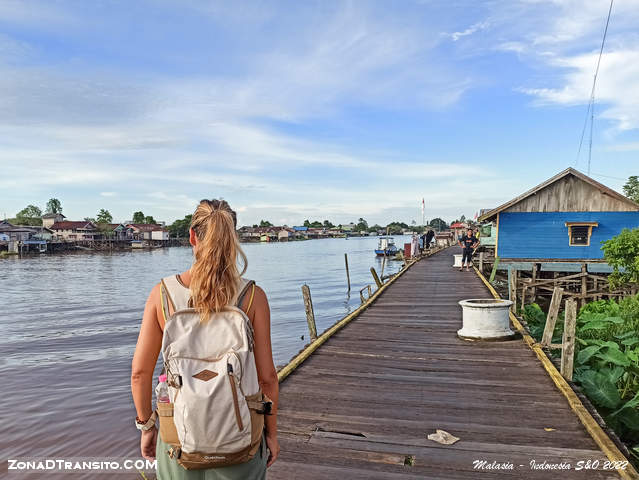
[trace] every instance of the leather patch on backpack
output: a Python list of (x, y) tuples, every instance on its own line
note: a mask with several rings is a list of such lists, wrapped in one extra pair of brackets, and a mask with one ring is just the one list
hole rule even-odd
[(207, 369), (204, 369), (198, 373), (193, 375), (193, 378), (196, 378), (203, 381), (207, 381), (211, 379), (217, 377), (218, 373), (211, 371)]

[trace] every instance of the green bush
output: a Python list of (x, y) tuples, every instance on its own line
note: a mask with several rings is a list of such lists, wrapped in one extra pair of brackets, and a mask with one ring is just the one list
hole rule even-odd
[(639, 283), (639, 227), (632, 230), (626, 228), (618, 235), (606, 241), (602, 242), (602, 249), (604, 253), (604, 257), (608, 264), (612, 266), (614, 270), (608, 279), (610, 284), (611, 290), (629, 285)]

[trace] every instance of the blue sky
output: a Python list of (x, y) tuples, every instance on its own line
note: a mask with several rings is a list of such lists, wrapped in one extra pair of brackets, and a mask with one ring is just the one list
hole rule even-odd
[[(363, 216), (370, 223), (421, 220), (420, 199), (426, 198), (426, 217), (452, 219), (503, 203), (569, 166), (587, 169), (587, 148), (576, 158), (608, 3), (600, 0), (382, 1), (230, 2), (188, 1), (39, 1), (0, 0), (0, 215), (11, 216), (30, 203), (43, 207), (50, 197), (59, 197), (70, 220), (91, 216), (106, 207), (118, 222), (128, 220), (137, 209), (168, 223), (192, 211), (200, 198), (224, 197), (238, 212), (241, 225), (264, 220), (292, 225), (309, 218), (346, 223)], [(639, 174), (639, 0), (618, 0), (614, 8), (598, 83), (592, 159), (593, 177), (619, 191), (628, 176)]]

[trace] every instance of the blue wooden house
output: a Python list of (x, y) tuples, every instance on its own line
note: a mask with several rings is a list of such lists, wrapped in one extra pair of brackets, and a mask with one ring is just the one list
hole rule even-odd
[(571, 260), (578, 262), (602, 262), (601, 242), (618, 234), (625, 228), (633, 229), (639, 227), (639, 204), (572, 168), (569, 168), (525, 193), (479, 216), (479, 222), (492, 222), (496, 225), (495, 254), (501, 261), (514, 262), (563, 262)]

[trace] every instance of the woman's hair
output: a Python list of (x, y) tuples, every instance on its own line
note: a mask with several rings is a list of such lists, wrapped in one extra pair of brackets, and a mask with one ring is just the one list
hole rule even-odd
[[(240, 246), (236, 231), (237, 218), (235, 213), (225, 200), (206, 200), (201, 200), (192, 217), (190, 228), (194, 230), (198, 243), (195, 253), (195, 260), (191, 270), (191, 277), (190, 288), (193, 307), (199, 312), (203, 322), (208, 320), (211, 312), (220, 312), (231, 303), (237, 294), (240, 286), (240, 277), (246, 271), (247, 261), (246, 257)], [(238, 255), (242, 261), (242, 272), (238, 267)]]

